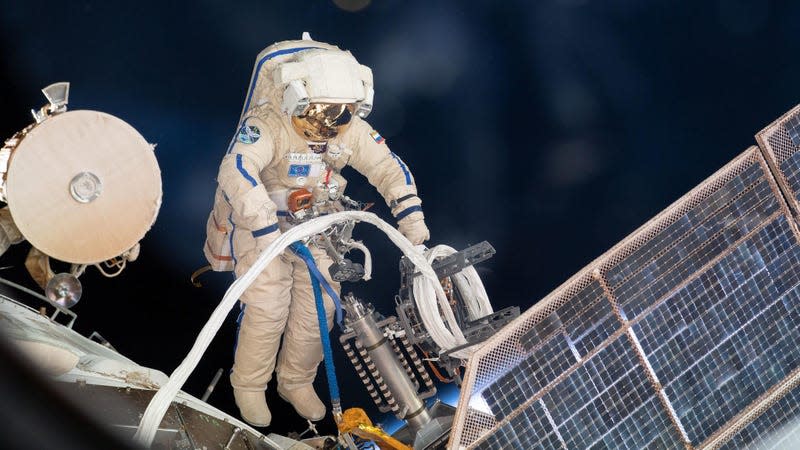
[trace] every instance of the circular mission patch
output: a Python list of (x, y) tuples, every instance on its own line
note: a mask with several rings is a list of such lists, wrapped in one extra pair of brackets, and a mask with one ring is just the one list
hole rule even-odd
[(240, 128), (238, 134), (238, 141), (247, 144), (251, 144), (256, 142), (261, 136), (259, 128), (255, 126), (250, 126), (243, 124)]

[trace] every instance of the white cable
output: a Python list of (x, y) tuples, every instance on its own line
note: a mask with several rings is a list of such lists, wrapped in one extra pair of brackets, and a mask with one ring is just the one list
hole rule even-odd
[[(115, 263), (114, 266), (116, 266), (117, 270), (116, 272), (110, 273), (106, 272), (103, 268), (100, 263), (94, 264), (94, 265), (102, 275), (108, 278), (112, 278), (117, 276), (121, 274), (124, 269), (125, 269), (127, 260), (123, 259), (122, 258), (121, 262)], [(108, 268), (111, 268), (110, 264)]]
[[(416, 277), (413, 282), (413, 289), (415, 301), (422, 321), (431, 337), (443, 351), (465, 344), (466, 342), (446, 298), (442, 299), (437, 293), (442, 289), (439, 279), (430, 277)], [(474, 267), (470, 266), (452, 277), (464, 299), (470, 320), (473, 320), (491, 313), (492, 308), (484, 287)], [(437, 258), (455, 253), (455, 249), (443, 244), (426, 251), (426, 262), (428, 266)], [(464, 359), (468, 358), (472, 350), (471, 346), (450, 354), (454, 357)], [(434, 296), (439, 300), (437, 304), (431, 301)], [(441, 314), (444, 314), (447, 324), (441, 320)]]
[(85, 271), (88, 266), (84, 264), (72, 264), (71, 268), (70, 273), (77, 278), (79, 278)]
[[(158, 427), (171, 403), (201, 358), (232, 308), (244, 292), (271, 261), (294, 242), (319, 233), (336, 223), (350, 220), (363, 221), (374, 225), (386, 234), (389, 238), (434, 286), (435, 294), (441, 305), (447, 305), (447, 299), (435, 273), (422, 254), (397, 230), (371, 213), (360, 211), (345, 211), (319, 217), (303, 224), (298, 225), (286, 231), (264, 250), (247, 272), (233, 282), (199, 334), (191, 350), (179, 366), (174, 370), (169, 379), (156, 393), (145, 411), (134, 437), (139, 443), (149, 448), (156, 434)], [(440, 342), (434, 337), (434, 341), (444, 350), (466, 342), (457, 325), (450, 335), (455, 338), (455, 342)], [(424, 326), (434, 328), (433, 323), (429, 324), (428, 319), (436, 323), (436, 327), (440, 326), (445, 327), (437, 312), (436, 318), (423, 319)], [(448, 306), (442, 310), (452, 318), (452, 312)], [(454, 319), (448, 318), (448, 322), (455, 323)]]
[[(493, 313), (493, 309), (490, 302), (484, 286), (474, 266), (469, 266), (452, 276), (453, 281), (464, 300), (470, 320), (474, 320)], [(457, 253), (457, 250), (447, 245), (438, 245), (427, 252), (426, 257), (428, 262), (432, 264), (435, 259)]]
[[(493, 310), (482, 282), (473, 265), (452, 276), (452, 278), (464, 300), (470, 320), (474, 320), (492, 313)], [(431, 316), (438, 313), (440, 309), (429, 301), (432, 296), (432, 291), (436, 291), (441, 285), (439, 280), (432, 281), (428, 278), (416, 277), (413, 283), (414, 295), (421, 318), (432, 338), (438, 343), (442, 340), (449, 340), (449, 330), (438, 325), (432, 326), (435, 322)], [(456, 253), (454, 248), (444, 245), (439, 245), (426, 251), (426, 260), (429, 265), (437, 258)], [(468, 360), (476, 346), (473, 345), (450, 353), (451, 357)], [(441, 310), (452, 313), (451, 308), (447, 306), (441, 306)], [(461, 332), (456, 322), (451, 329)], [(448, 347), (441, 346), (443, 351), (454, 346)]]
[[(415, 303), (421, 319), (427, 332), (441, 350), (445, 350), (465, 344), (466, 340), (461, 332), (438, 278), (432, 280), (421, 277), (415, 277), (412, 284)], [(438, 290), (442, 290), (442, 297), (438, 295)], [(431, 296), (431, 289), (435, 291)], [(432, 301), (435, 297), (436, 301)]]
[(371, 254), (367, 247), (363, 243), (359, 241), (353, 241), (348, 244), (351, 248), (359, 249), (364, 255), (364, 264), (363, 266), (365, 273), (362, 280), (367, 281), (371, 280), (372, 265), (372, 261)]

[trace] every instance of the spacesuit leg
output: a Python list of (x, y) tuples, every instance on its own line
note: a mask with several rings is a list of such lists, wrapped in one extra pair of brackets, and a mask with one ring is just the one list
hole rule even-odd
[[(292, 284), (292, 264), (281, 255), (270, 263), (267, 267), (241, 296), (244, 307), (238, 334), (233, 367), (230, 378), (234, 391), (236, 402), (244, 419), (257, 426), (265, 426), (269, 424), (271, 417), (266, 405), (264, 393), (275, 366), (276, 356), (284, 328), (289, 314), (290, 292)], [(254, 262), (258, 255), (254, 252), (241, 256), (236, 267), (236, 274), (241, 277)]]
[[(293, 275), (292, 300), (289, 310), (289, 316), (284, 337), (284, 342), (278, 360), (277, 372), (279, 393), (292, 404), (300, 415), (312, 420), (321, 420), (325, 414), (325, 407), (314, 391), (312, 385), (317, 372), (317, 368), (323, 357), (315, 300), (307, 265), (298, 257), (292, 256)], [(340, 288), (339, 284), (331, 280), (328, 268), (333, 262), (324, 251), (311, 246), (310, 249), (320, 271), (338, 295)], [(334, 305), (332, 300), (323, 289), (323, 295), (329, 331), (333, 324)]]

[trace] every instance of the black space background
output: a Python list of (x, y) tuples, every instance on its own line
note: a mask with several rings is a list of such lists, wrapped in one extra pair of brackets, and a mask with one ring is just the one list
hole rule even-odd
[[(378, 0), (360, 12), (345, 12), (330, 1), (284, 2), (254, 1), (221, 2), (0, 1), (0, 135), (5, 139), (31, 122), (28, 110), (45, 103), (38, 89), (57, 81), (71, 81), (70, 108), (106, 111), (127, 121), (157, 147), (165, 192), (158, 221), (142, 242), (141, 258), (116, 279), (104, 279), (91, 268), (82, 278), (85, 296), (74, 309), (79, 315), (76, 329), (87, 335), (96, 329), (131, 360), (170, 373), (186, 354), (232, 278), (227, 274), (208, 275), (204, 288), (192, 288), (188, 275), (204, 263), (201, 249), (219, 161), (235, 128), (256, 54), (274, 41), (299, 38), (302, 31), (351, 51), (375, 72), (375, 109), (369, 121), (407, 163), (416, 177), (434, 244), (445, 243), (459, 248), (486, 239), (496, 247), (497, 255), (479, 269), (496, 310), (514, 304), (526, 309), (563, 281), (752, 144), (754, 133), (800, 101), (800, 3), (743, 0), (693, 1), (624, 0), (448, 1), (439, 2)], [(374, 281), (346, 287), (390, 315), (398, 283), (398, 251), (367, 224), (356, 229), (376, 257)], [(199, 397), (217, 369), (230, 367), (235, 326), (233, 313), (183, 389)], [(380, 419), (337, 345), (337, 365), (345, 406), (364, 406)], [(275, 432), (303, 431), (303, 424), (277, 396), (270, 395)], [(27, 247), (21, 244), (2, 257), (7, 275), (34, 286), (21, 267)], [(349, 195), (361, 201), (381, 201), (364, 179), (351, 171)], [(211, 404), (236, 415), (226, 376), (210, 399)], [(389, 221), (388, 209), (381, 202), (375, 211)], [(317, 392), (328, 398), (321, 372)]]

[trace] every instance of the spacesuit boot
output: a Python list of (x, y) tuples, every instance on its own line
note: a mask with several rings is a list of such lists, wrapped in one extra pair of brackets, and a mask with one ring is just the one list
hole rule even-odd
[(264, 391), (246, 391), (234, 389), (234, 394), (235, 402), (240, 411), (240, 414), (246, 422), (254, 426), (261, 427), (265, 427), (269, 425), (271, 421), (271, 414), (267, 406)]
[(326, 413), (326, 408), (315, 392), (312, 385), (307, 385), (299, 388), (290, 390), (278, 387), (278, 392), (281, 397), (292, 405), (300, 416), (312, 421), (318, 421), (324, 418)]

